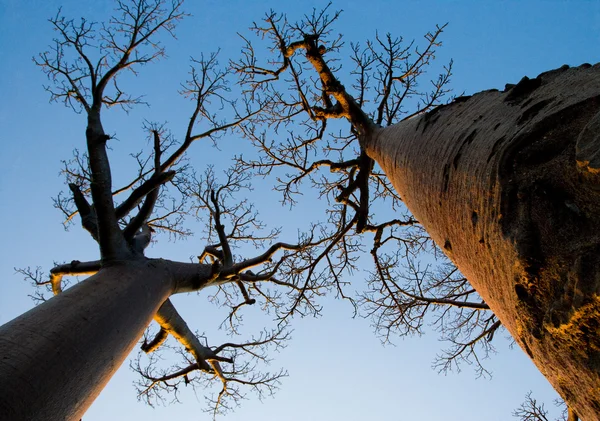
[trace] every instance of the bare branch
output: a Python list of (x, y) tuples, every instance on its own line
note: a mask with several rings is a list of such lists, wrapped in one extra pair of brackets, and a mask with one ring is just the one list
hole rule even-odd
[(151, 353), (155, 351), (167, 340), (168, 336), (168, 331), (161, 326), (159, 331), (149, 343), (145, 338), (143, 344), (142, 342), (141, 349), (146, 353)]
[(96, 214), (94, 209), (90, 206), (85, 197), (82, 193), (80, 189), (77, 185), (70, 183), (69, 187), (73, 194), (74, 201), (82, 221), (82, 225), (90, 234), (97, 242), (98, 240), (98, 230)]
[(521, 421), (550, 421), (547, 416), (549, 412), (545, 409), (543, 404), (539, 404), (532, 396), (532, 392), (528, 392), (526, 396), (526, 401), (522, 403), (520, 407), (513, 412), (513, 417), (517, 418)]
[[(132, 238), (135, 233), (143, 226), (150, 217), (153, 211), (159, 195), (160, 184), (147, 194), (143, 204), (138, 213), (127, 225), (123, 231), (123, 235), (128, 239)], [(156, 130), (152, 130), (154, 150), (154, 176), (159, 177), (161, 173), (160, 163), (161, 155), (161, 146), (160, 133)]]
[(175, 171), (167, 171), (153, 176), (144, 182), (138, 187), (132, 191), (128, 197), (116, 207), (115, 212), (118, 219), (125, 217), (130, 212), (149, 194), (163, 185), (172, 180), (176, 173)]

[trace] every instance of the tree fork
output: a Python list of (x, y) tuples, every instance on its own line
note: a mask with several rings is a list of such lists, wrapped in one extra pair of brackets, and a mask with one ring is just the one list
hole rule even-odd
[(407, 206), (436, 242), (454, 262), (528, 355), (577, 415), (587, 421), (600, 420), (600, 184), (598, 177), (600, 164), (596, 158), (600, 144), (600, 65), (586, 65), (575, 68), (564, 67), (508, 87), (505, 91), (485, 91), (440, 107), (426, 114), (377, 131), (365, 143), (367, 154), (378, 162)]
[(175, 286), (167, 266), (154, 260), (112, 265), (102, 269), (95, 275), (0, 327), (0, 414), (3, 419), (18, 420), (79, 420), (133, 348), (154, 316), (157, 310), (173, 291)]

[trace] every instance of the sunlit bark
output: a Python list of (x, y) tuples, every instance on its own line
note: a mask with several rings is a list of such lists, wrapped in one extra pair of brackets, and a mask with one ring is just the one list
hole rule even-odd
[(600, 196), (597, 176), (600, 166), (595, 155), (600, 148), (599, 114), (600, 108), (600, 65), (571, 68), (566, 67), (542, 74), (536, 79), (525, 79), (503, 92), (492, 90), (454, 101), (427, 114), (378, 131), (364, 143), (368, 154), (379, 163), (410, 210), (476, 289), (510, 333), (575, 412), (585, 421), (600, 420), (600, 230)]

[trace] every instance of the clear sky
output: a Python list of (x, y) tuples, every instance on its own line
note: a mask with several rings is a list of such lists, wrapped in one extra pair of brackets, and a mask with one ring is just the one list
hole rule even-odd
[[(395, 346), (382, 347), (366, 319), (353, 319), (350, 305), (331, 299), (326, 301), (322, 318), (295, 319), (293, 339), (285, 350), (274, 355), (273, 368), (286, 367), (290, 373), (275, 396), (260, 402), (252, 397), (224, 419), (231, 420), (354, 421), (371, 419), (397, 421), (408, 419), (453, 421), (507, 420), (529, 390), (552, 410), (555, 393), (520, 349), (509, 349), (509, 341), (501, 337), (494, 338), (498, 352), (486, 362), (494, 378), (479, 380), (467, 365), (462, 372), (439, 375), (430, 366), (442, 346), (433, 331), (419, 338), (396, 339)], [(83, 148), (85, 118), (57, 104), (49, 104), (44, 75), (30, 59), (48, 46), (53, 34), (47, 21), (61, 5), (66, 15), (101, 20), (113, 7), (109, 0), (0, 0), (0, 169), (0, 234), (2, 242), (0, 257), (0, 324), (10, 320), (33, 306), (28, 296), (33, 290), (14, 272), (14, 267), (39, 266), (47, 270), (56, 262), (97, 258), (97, 248), (77, 225), (65, 233), (60, 212), (53, 208), (51, 198), (65, 187), (59, 173), (61, 159), (69, 159), (73, 147)], [(443, 64), (453, 57), (455, 65), (452, 85), (456, 93), (471, 93), (516, 82), (524, 75), (534, 77), (541, 72), (561, 66), (600, 62), (600, 1), (418, 1), (350, 0), (332, 3), (334, 8), (345, 10), (335, 29), (349, 41), (362, 41), (384, 32), (418, 39), (437, 24), (449, 23), (438, 58)], [(128, 115), (111, 112), (106, 121), (107, 131), (117, 133), (121, 143), (143, 138), (140, 128), (144, 119), (171, 122), (173, 130), (180, 133), (190, 109), (175, 94), (186, 75), (189, 56), (221, 49), (224, 57), (235, 57), (242, 45), (236, 33), (248, 34), (247, 27), (270, 9), (288, 13), (292, 19), (327, 3), (316, 1), (187, 1), (186, 9), (193, 15), (180, 24), (177, 41), (166, 40), (169, 58), (142, 70), (142, 77), (135, 81), (137, 93), (145, 94), (152, 107), (138, 109)], [(118, 420), (211, 419), (203, 411), (203, 396), (183, 391), (180, 404), (152, 409), (137, 400), (132, 384), (135, 374), (124, 364), (83, 420)], [(192, 327), (215, 337), (224, 312), (213, 309), (204, 294), (176, 297), (175, 302)], [(160, 241), (147, 254), (186, 261), (205, 246), (194, 238), (177, 242)], [(205, 164), (225, 165), (240, 139), (228, 139), (221, 152), (202, 144), (192, 163), (201, 171)], [(297, 223), (298, 217), (273, 201), (262, 206), (285, 224)], [(254, 194), (254, 200), (273, 200), (265, 184)], [(353, 288), (360, 291), (360, 273)]]

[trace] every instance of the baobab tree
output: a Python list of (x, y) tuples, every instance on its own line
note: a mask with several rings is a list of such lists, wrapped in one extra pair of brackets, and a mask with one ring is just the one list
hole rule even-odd
[[(79, 419), (154, 319), (161, 329), (143, 344), (144, 352), (153, 353), (170, 334), (186, 349), (187, 364), (171, 373), (159, 374), (152, 370), (140, 368), (144, 384), (140, 393), (148, 397), (160, 387), (172, 388), (174, 378), (190, 384), (220, 382), (220, 391), (210, 398), (215, 412), (228, 408), (229, 400), (238, 400), (240, 385), (264, 394), (276, 386), (284, 372), (261, 372), (256, 366), (265, 360), (266, 348), (279, 346), (288, 336), (285, 317), (272, 329), (266, 329), (244, 342), (210, 346), (194, 334), (169, 300), (169, 295), (212, 287), (234, 303), (231, 319), (242, 305), (258, 303), (273, 308), (300, 291), (301, 264), (314, 269), (310, 263), (312, 254), (319, 252), (324, 240), (316, 236), (317, 226), (290, 244), (276, 241), (277, 230), (266, 231), (249, 203), (230, 199), (233, 193), (248, 187), (249, 176), (234, 168), (224, 173), (224, 182), (219, 185), (211, 168), (198, 176), (186, 171), (185, 151), (200, 140), (214, 140), (263, 110), (264, 104), (227, 100), (227, 71), (219, 70), (215, 54), (192, 61), (189, 79), (181, 93), (191, 99), (190, 119), (182, 138), (178, 142), (163, 125), (147, 123), (151, 147), (146, 155), (135, 155), (139, 168), (136, 176), (122, 188), (114, 188), (108, 151), (112, 136), (107, 134), (103, 122), (103, 109), (118, 106), (126, 109), (142, 102), (122, 89), (118, 82), (124, 72), (133, 71), (160, 58), (165, 52), (156, 38), (163, 33), (173, 34), (177, 22), (185, 16), (181, 1), (118, 1), (115, 16), (103, 26), (83, 19), (78, 22), (65, 18), (60, 12), (50, 21), (58, 35), (49, 49), (34, 60), (48, 76), (51, 99), (72, 108), (87, 118), (85, 152), (77, 152), (65, 165), (70, 197), (59, 196), (55, 204), (71, 218), (79, 217), (82, 226), (98, 244), (100, 259), (93, 261), (70, 260), (51, 269), (46, 280), (38, 270), (22, 270), (37, 285), (50, 288), (56, 296), (0, 328), (1, 367), (0, 412), (5, 419)], [(143, 254), (156, 230), (180, 236), (186, 232), (180, 227), (182, 215), (195, 211), (208, 214), (208, 243), (194, 264), (147, 258)], [(315, 283), (302, 291), (304, 298), (297, 311), (313, 305), (310, 298), (328, 285)], [(264, 250), (244, 259), (235, 254), (236, 246), (248, 242)], [(74, 275), (92, 275), (84, 281), (63, 291), (63, 277)], [(211, 100), (218, 104), (215, 110), (226, 110), (231, 120), (223, 121), (210, 108)], [(257, 298), (251, 298), (244, 283), (250, 285)], [(188, 208), (186, 199), (196, 199)]]
[[(266, 143), (270, 137), (250, 122), (244, 124), (246, 134), (263, 154), (258, 161), (239, 161), (266, 174), (278, 167), (287, 167), (289, 176), (280, 184), (285, 196), (291, 196), (300, 180), (309, 179), (319, 186), (320, 168), (342, 173), (335, 181), (320, 182), (323, 194), (329, 194), (348, 211), (356, 232), (374, 231), (375, 271), (379, 280), (391, 280), (389, 264), (375, 255), (386, 225), (373, 225), (369, 211), (370, 195), (390, 195), (403, 203), (475, 288), (486, 304), (499, 320), (491, 325), (502, 324), (566, 401), (573, 419), (579, 415), (584, 420), (599, 420), (600, 400), (597, 393), (600, 382), (597, 285), (598, 211), (600, 200), (597, 191), (600, 90), (600, 66), (585, 64), (576, 68), (565, 66), (506, 87), (505, 91), (492, 90), (454, 99), (449, 105), (437, 105), (452, 66), (433, 83), (433, 91), (421, 98), (421, 106), (416, 112), (403, 114), (404, 102), (414, 91), (420, 64), (430, 59), (442, 26), (428, 36), (429, 46), (419, 53), (388, 36), (363, 47), (354, 44), (355, 82), (346, 89), (334, 60), (339, 41), (329, 39), (331, 24), (338, 16), (319, 12), (302, 24), (289, 23), (283, 16), (269, 14), (263, 24), (253, 27), (258, 35), (268, 40), (274, 55), (266, 65), (257, 60), (255, 43), (248, 41), (244, 57), (234, 65), (248, 88), (250, 98), (271, 92), (285, 92), (269, 110), (276, 131), (282, 119), (299, 118), (307, 128), (308, 136), (289, 136), (287, 143)], [(334, 119), (344, 119), (351, 123), (351, 136), (326, 137), (326, 127)], [(313, 151), (322, 148), (339, 159), (313, 159)], [(376, 292), (394, 299), (393, 291), (383, 288)], [(391, 306), (392, 313), (402, 317), (401, 305)], [(366, 300), (380, 311), (382, 302)], [(388, 178), (381, 182), (381, 172)]]

